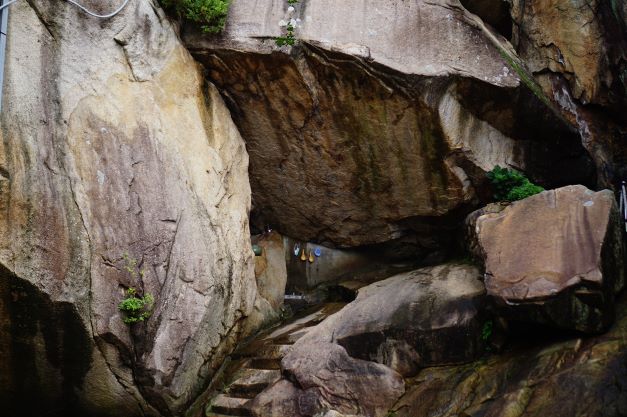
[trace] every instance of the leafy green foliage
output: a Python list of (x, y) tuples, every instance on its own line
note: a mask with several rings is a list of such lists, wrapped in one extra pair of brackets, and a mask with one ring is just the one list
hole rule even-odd
[(286, 28), (286, 33), (284, 36), (280, 36), (275, 39), (275, 42), (277, 46), (283, 46), (287, 45), (292, 46), (295, 44), (296, 39), (294, 35), (294, 31), (295, 29), (293, 25), (289, 24), (288, 24)]
[(534, 184), (520, 172), (497, 166), (491, 171), (486, 174), (493, 187), (494, 191), (494, 198), (499, 201), (517, 201), (544, 191), (542, 187)]
[(150, 317), (154, 303), (154, 298), (151, 294), (147, 294), (143, 297), (139, 297), (135, 288), (127, 288), (127, 296), (118, 306), (119, 310), (125, 314), (124, 323), (129, 324), (133, 324), (139, 322), (144, 321)]
[[(152, 313), (152, 310), (154, 306), (154, 298), (151, 294), (147, 294), (142, 297), (139, 296), (136, 289), (131, 287), (126, 290), (126, 298), (122, 300), (118, 306), (118, 308), (125, 316), (123, 320), (125, 324), (132, 324), (143, 321), (149, 318)], [(125, 261), (125, 268), (133, 280), (137, 280), (139, 278), (143, 279), (144, 275), (144, 271), (137, 268), (137, 260), (130, 257), (126, 253), (122, 256)]]
[[(282, 21), (280, 25), (285, 27), (285, 34), (274, 39), (277, 46), (285, 46), (287, 45), (292, 46), (296, 43), (295, 32), (297, 22), (300, 19), (290, 19), (286, 22)], [(298, 3), (300, 0), (287, 0), (288, 5), (292, 6)], [(293, 7), (289, 7), (293, 14), (294, 9)]]
[(492, 320), (487, 320), (484, 324), (482, 328), (481, 335), (481, 339), (486, 343), (490, 341), (491, 337), (492, 337), (494, 324)]
[(210, 33), (219, 33), (224, 29), (227, 15), (230, 3), (230, 0), (161, 0), (162, 5), (167, 8), (174, 9), (180, 15), (191, 21), (201, 24), (203, 31)]

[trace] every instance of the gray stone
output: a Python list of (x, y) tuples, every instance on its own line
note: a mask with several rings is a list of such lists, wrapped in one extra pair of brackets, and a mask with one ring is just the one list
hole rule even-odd
[(484, 317), (482, 312), (485, 291), (479, 270), (474, 266), (453, 264), (426, 268), (398, 275), (362, 288), (354, 301), (313, 329), (298, 341), (283, 361), (284, 369), (289, 370), (297, 367), (290, 362), (307, 353), (310, 348), (326, 341), (331, 341), (344, 347), (351, 357), (378, 362), (388, 366), (405, 376), (414, 375), (420, 367), (465, 362), (474, 359), (484, 351), (484, 344), (480, 337)]

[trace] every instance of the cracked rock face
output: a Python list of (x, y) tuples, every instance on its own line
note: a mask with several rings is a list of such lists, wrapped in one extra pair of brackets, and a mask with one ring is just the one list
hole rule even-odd
[(545, 104), (546, 100), (519, 65), (510, 45), (455, 1), (387, 1), (361, 0), (357, 2), (301, 1), (296, 10), (303, 23), (297, 31), (299, 42), (293, 49), (278, 49), (272, 39), (281, 33), (277, 24), (286, 14), (286, 3), (281, 0), (246, 1), (233, 0), (225, 34), (210, 37), (184, 25), (182, 39), (225, 97), (249, 150), (254, 215), (291, 237), (345, 247), (385, 242), (408, 235), (433, 236), (441, 232), (438, 226), (458, 218), (478, 201), (482, 174), (497, 165), (521, 168), (537, 178), (553, 178), (559, 181), (590, 181), (591, 173), (586, 154), (575, 131)]
[(599, 179), (606, 187), (627, 177), (627, 126), (623, 111), (627, 105), (627, 6), (624, 1), (572, 0), (537, 0), (527, 1), (513, 0), (511, 13), (514, 24), (514, 35), (512, 41), (518, 53), (525, 62), (546, 93), (561, 111), (580, 131), (586, 147), (593, 156), (599, 169)]
[[(91, 415), (106, 416), (171, 415), (179, 413), (195, 396), (239, 338), (244, 322), (254, 305), (256, 291), (248, 226), (250, 197), (245, 146), (216, 89), (205, 83), (192, 57), (185, 51), (163, 13), (148, 0), (132, 1), (120, 15), (103, 22), (88, 17), (69, 4), (40, 0), (17, 3), (11, 7), (0, 152), (0, 402), (8, 415)], [(117, 306), (129, 286), (156, 297), (154, 312), (145, 323), (125, 326)], [(137, 260), (144, 279), (127, 273), (123, 254)], [(117, 7), (116, 1), (88, 2), (87, 7), (106, 12)]]

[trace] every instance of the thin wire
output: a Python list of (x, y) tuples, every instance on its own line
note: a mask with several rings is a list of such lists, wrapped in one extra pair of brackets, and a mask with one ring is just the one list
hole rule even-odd
[(131, 0), (125, 0), (123, 4), (117, 9), (114, 12), (104, 15), (97, 14), (89, 10), (85, 7), (78, 3), (73, 0), (64, 0), (78, 7), (86, 13), (94, 17), (104, 19), (110, 18), (116, 15), (122, 11), (129, 2)]
[(622, 187), (619, 193), (619, 209), (621, 216), (622, 216), (625, 211), (625, 206), (624, 191), (624, 187)]
[(1, 7), (0, 5), (0, 10), (1, 10), (16, 2), (17, 1), (19, 0), (12, 0), (7, 3), (2, 5)]
[(623, 219), (625, 223), (625, 228), (627, 232), (627, 192), (625, 187), (625, 183), (623, 180), (621, 187), (621, 194), (620, 198), (621, 198), (622, 213)]
[[(64, 0), (74, 5), (82, 10), (89, 15), (98, 18), (105, 19), (113, 17), (122, 11), (126, 6), (130, 0), (125, 0), (123, 4), (117, 9), (111, 13), (103, 15), (98, 14), (91, 11), (85, 7), (73, 0)], [(0, 10), (1, 10), (18, 1), (19, 0), (10, 0), (9, 2), (0, 6)]]

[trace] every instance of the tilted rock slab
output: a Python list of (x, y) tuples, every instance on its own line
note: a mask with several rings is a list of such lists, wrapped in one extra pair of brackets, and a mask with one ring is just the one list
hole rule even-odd
[(361, 289), (356, 300), (311, 330), (294, 344), (293, 348), (282, 361), (283, 372), (288, 378), (267, 389), (255, 399), (252, 409), (256, 416), (292, 415), (311, 416), (323, 410), (335, 410), (341, 413), (371, 417), (384, 415), (404, 390), (402, 376), (414, 375), (424, 366), (469, 362), (485, 351), (481, 335), (483, 323), (482, 310), (485, 292), (478, 268), (467, 265), (444, 265), (414, 271), (389, 278)]
[[(148, 0), (133, 0), (117, 17), (104, 21), (90, 18), (69, 3), (38, 0), (11, 5), (0, 149), (0, 402), (4, 415), (115, 416), (176, 415), (196, 396), (240, 336), (243, 321), (253, 307), (256, 291), (248, 226), (250, 191), (247, 174), (248, 158), (244, 144), (216, 89), (205, 83), (197, 65), (182, 45), (161, 10)], [(128, 328), (117, 308), (127, 286), (155, 296), (155, 309), (148, 322)], [(144, 273), (143, 281), (125, 271), (124, 253), (137, 260)], [(120, 6), (118, 1), (83, 1), (91, 9), (107, 12)]]
[[(457, 0), (415, 1), (391, 0), (359, 0), (344, 3), (333, 0), (299, 1), (296, 14), (304, 23), (297, 29), (298, 45), (293, 48), (278, 48), (273, 39), (283, 33), (277, 23), (286, 17), (286, 0), (233, 0), (224, 34), (211, 37), (186, 25), (182, 28), (182, 40), (206, 69), (208, 78), (222, 91), (246, 142), (251, 158), (251, 179), (254, 214), (286, 235), (306, 241), (346, 247), (385, 242), (406, 235), (444, 239), (451, 217), (461, 220), (476, 201), (486, 171), (497, 165), (517, 167), (558, 183), (588, 180), (592, 167), (575, 131), (552, 111), (547, 101), (504, 39), (490, 32), (480, 20), (466, 11)], [(450, 244), (442, 241), (433, 245), (419, 240), (415, 244), (425, 252)]]
[(474, 253), (485, 262), (485, 284), (488, 293), (508, 315), (516, 319), (538, 322), (586, 332), (598, 332), (607, 327), (612, 320), (615, 294), (624, 286), (625, 274), (624, 268), (625, 254), (620, 221), (614, 195), (610, 190), (594, 192), (582, 186), (570, 186), (544, 192), (511, 204), (500, 211), (492, 209), (469, 216), (471, 241), (475, 241)]

